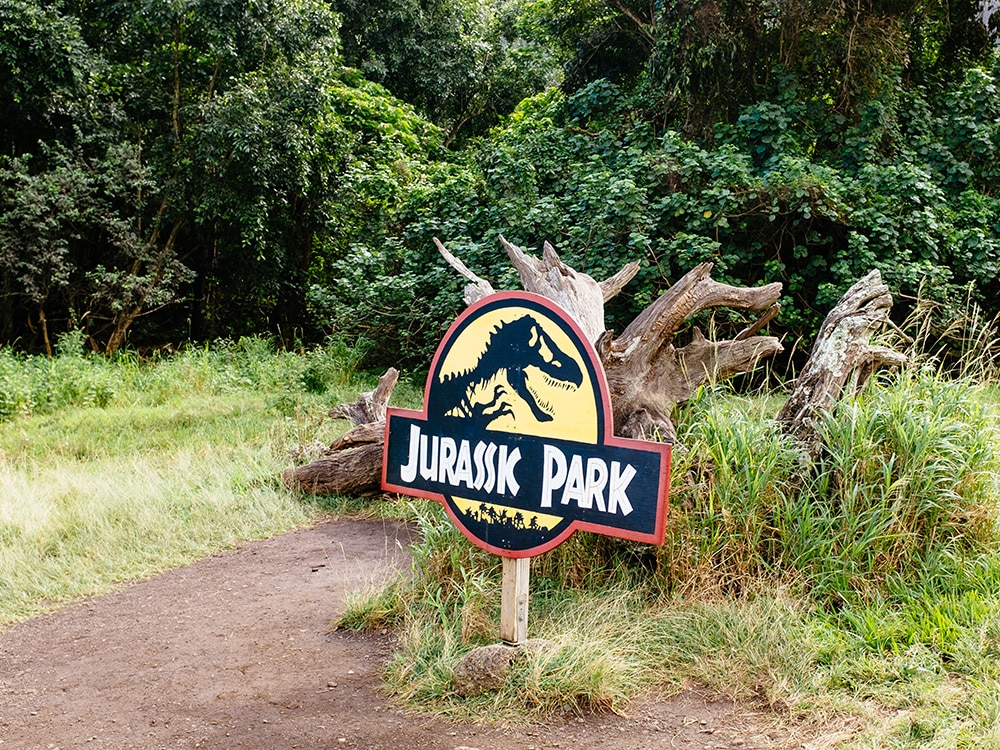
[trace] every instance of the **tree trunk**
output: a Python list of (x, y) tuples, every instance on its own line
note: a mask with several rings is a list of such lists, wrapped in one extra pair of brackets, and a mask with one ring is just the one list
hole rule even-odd
[(823, 413), (831, 411), (846, 389), (853, 393), (859, 391), (878, 367), (900, 366), (906, 363), (906, 356), (884, 346), (872, 344), (871, 339), (889, 323), (888, 314), (893, 302), (887, 286), (883, 284), (878, 270), (873, 270), (849, 289), (828, 315), (820, 329), (808, 360), (789, 397), (777, 416), (785, 432), (803, 441), (814, 456), (820, 446), (817, 424)]
[(54, 355), (54, 354), (49, 335), (47, 321), (43, 305), (39, 305), (38, 312), (38, 319), (47, 356), (51, 359)]
[(332, 452), (327, 456), (302, 466), (287, 470), (282, 475), (283, 482), (286, 487), (311, 494), (347, 495), (363, 495), (378, 491), (381, 480), (383, 449), (383, 441), (380, 437), (379, 442), (362, 445), (346, 450)]
[(324, 457), (305, 465), (286, 470), (282, 475), (283, 484), (288, 488), (314, 494), (360, 495), (379, 491), (381, 481), (383, 444), (387, 404), (398, 378), (399, 372), (390, 367), (380, 379), (377, 387), (373, 391), (361, 393), (353, 404), (342, 404), (330, 410), (328, 414), (331, 418), (351, 420), (356, 426), (339, 438), (328, 448)]

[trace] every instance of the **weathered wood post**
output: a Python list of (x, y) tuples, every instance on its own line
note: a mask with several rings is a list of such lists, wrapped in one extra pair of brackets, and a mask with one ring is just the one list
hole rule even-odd
[(817, 425), (822, 415), (834, 409), (845, 390), (855, 393), (859, 392), (878, 368), (902, 367), (908, 359), (905, 355), (886, 346), (873, 343), (874, 336), (890, 325), (889, 312), (892, 306), (892, 297), (878, 270), (873, 270), (851, 287), (828, 314), (820, 328), (806, 364), (796, 381), (792, 391), (776, 418), (786, 432), (801, 441), (810, 456), (815, 456), (822, 447)]
[(502, 573), (502, 598), (501, 605), (500, 638), (503, 643), (512, 646), (522, 646), (527, 640), (530, 573), (531, 557), (515, 558), (504, 557)]

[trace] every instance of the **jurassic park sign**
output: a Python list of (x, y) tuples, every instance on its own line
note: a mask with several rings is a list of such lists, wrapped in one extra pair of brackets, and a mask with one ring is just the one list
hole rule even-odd
[(597, 354), (570, 316), (548, 299), (530, 293), (507, 292), (491, 295), (470, 306), (451, 326), (437, 350), (426, 381), (423, 412), (391, 408), (387, 413), (382, 488), (442, 502), (455, 524), (475, 545), (508, 558), (532, 557), (556, 547), (578, 529), (656, 544), (663, 543), (671, 445), (614, 437), (608, 386)]

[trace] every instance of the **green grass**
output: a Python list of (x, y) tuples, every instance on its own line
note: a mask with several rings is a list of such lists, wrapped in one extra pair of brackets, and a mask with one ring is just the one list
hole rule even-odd
[(31, 615), (55, 602), (102, 591), (115, 582), (149, 575), (157, 571), (185, 563), (245, 539), (263, 537), (308, 522), (312, 511), (274, 481), (282, 465), (265, 450), (270, 429), (263, 405), (233, 396), (192, 399), (176, 407), (72, 408), (58, 414), (8, 425), (0, 449), (0, 612), (5, 622)]
[[(499, 691), (461, 700), (450, 687), (455, 665), (470, 649), (498, 639), (501, 563), (464, 540), (436, 502), (368, 504), (351, 498), (303, 498), (285, 490), (276, 477), (310, 444), (328, 442), (346, 426), (324, 417), (328, 408), (374, 386), (374, 379), (353, 373), (357, 352), (339, 344), (301, 353), (276, 353), (265, 341), (250, 339), (143, 361), (127, 355), (108, 360), (64, 350), (53, 360), (0, 352), (0, 623), (9, 623), (240, 543), (310, 522), (329, 510), (411, 516), (422, 528), (412, 573), (381, 588), (352, 595), (340, 626), (397, 629), (400, 647), (387, 668), (387, 687), (412, 707), (478, 720), (515, 721), (561, 710), (623, 709), (642, 691), (669, 693), (691, 683), (771, 710), (772, 721), (795, 733), (854, 730), (838, 745), (845, 748), (1000, 748), (1000, 559), (997, 524), (1000, 396), (991, 378), (949, 378), (925, 367), (876, 380), (855, 400), (844, 402), (823, 424), (826, 449), (815, 462), (805, 462), (773, 422), (775, 396), (747, 397), (710, 387), (679, 413), (678, 430), (687, 451), (675, 453), (666, 543), (657, 548), (582, 532), (533, 562), (529, 634), (552, 644), (518, 661)], [(415, 407), (423, 384), (403, 382), (393, 400)]]
[(251, 339), (143, 362), (127, 355), (111, 360), (66, 351), (53, 359), (20, 356), (0, 349), (0, 380), (8, 385), (1, 403), (17, 404), (0, 423), (0, 625), (38, 614), (62, 602), (106, 591), (119, 583), (178, 566), (249, 539), (261, 538), (311, 522), (323, 511), (361, 506), (338, 498), (306, 499), (281, 487), (279, 473), (292, 464), (290, 454), (301, 446), (336, 435), (345, 426), (324, 418), (329, 407), (373, 386), (374, 380), (354, 377), (351, 350), (339, 345), (297, 354), (275, 352), (266, 341)]

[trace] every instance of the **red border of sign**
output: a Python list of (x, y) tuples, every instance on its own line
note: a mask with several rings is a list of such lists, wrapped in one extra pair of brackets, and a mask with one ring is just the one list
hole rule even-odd
[(598, 440), (598, 445), (612, 445), (661, 454), (655, 529), (652, 534), (614, 529), (614, 533), (608, 532), (614, 528), (573, 519), (564, 531), (544, 544), (524, 550), (509, 550), (496, 547), (466, 533), (464, 524), (455, 514), (443, 494), (390, 484), (386, 482), (387, 462), (383, 457), (381, 481), (382, 489), (409, 496), (420, 497), (440, 502), (463, 535), (479, 547), (499, 556), (511, 558), (533, 557), (551, 550), (565, 541), (575, 531), (580, 530), (658, 545), (664, 540), (670, 474), (671, 444), (637, 440), (614, 436), (610, 394), (604, 370), (594, 348), (576, 322), (566, 311), (549, 299), (533, 292), (497, 292), (476, 302), (455, 319), (437, 347), (425, 385), (423, 410), (413, 410), (390, 407), (387, 412), (383, 442), (388, 449), (390, 415), (427, 419), (426, 407), (434, 374), (445, 342), (450, 342), (458, 327), (481, 306), (494, 303), (499, 299), (526, 300), (541, 305), (568, 324), (583, 345), (584, 354), (588, 357), (597, 379), (597, 387), (603, 411), (604, 436)]

